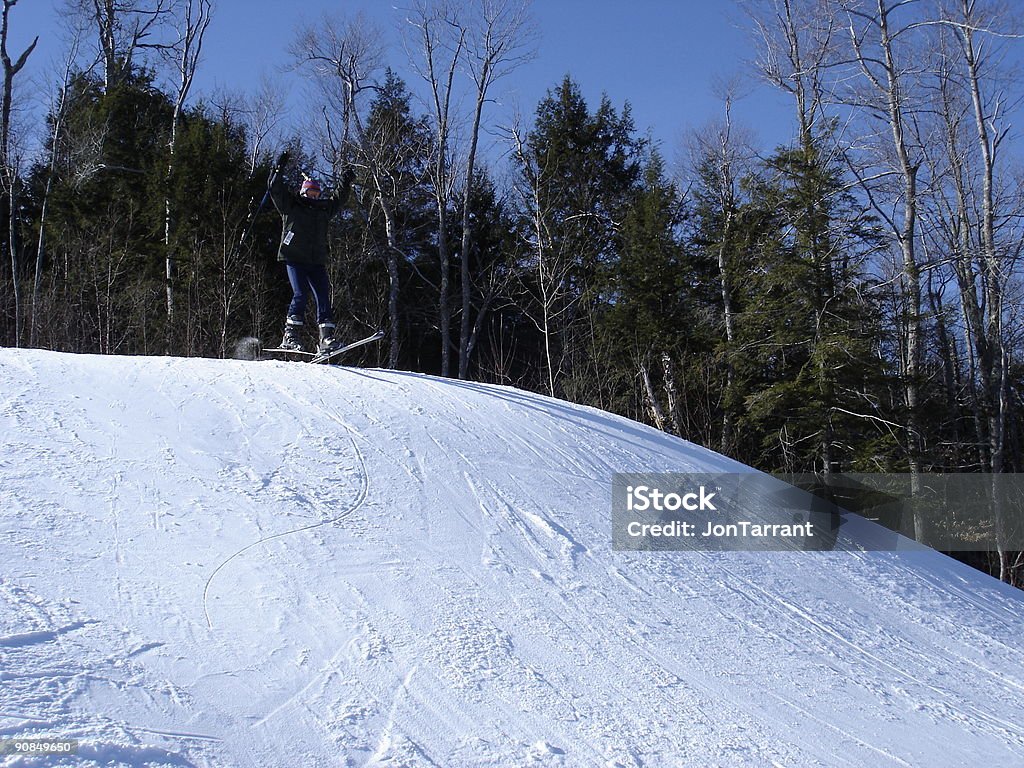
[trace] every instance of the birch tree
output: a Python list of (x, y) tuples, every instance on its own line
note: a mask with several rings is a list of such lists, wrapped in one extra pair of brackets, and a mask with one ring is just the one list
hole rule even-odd
[(552, 227), (553, 212), (542, 187), (547, 170), (542, 164), (543, 157), (532, 148), (518, 127), (513, 127), (510, 132), (520, 177), (517, 189), (520, 207), (529, 223), (524, 235), (535, 271), (535, 279), (526, 283), (535, 286), (539, 317), (530, 316), (541, 335), (547, 392), (552, 398), (557, 395), (556, 382), (558, 367), (555, 357), (555, 325), (560, 315), (568, 310), (565, 286), (572, 267), (572, 261), (559, 251)]
[(259, 159), (268, 140), (278, 128), (284, 116), (286, 108), (284, 95), (273, 81), (265, 77), (261, 79), (260, 87), (251, 100), (251, 106), (245, 112), (247, 131), (250, 138), (249, 167), (249, 176), (254, 175)]
[(839, 32), (834, 14), (822, 0), (771, 0), (765, 4), (748, 3), (745, 8), (756, 28), (756, 35), (760, 43), (757, 62), (761, 75), (771, 84), (789, 94), (793, 99), (798, 129), (798, 140), (801, 147), (809, 146), (814, 136), (823, 132), (822, 122), (828, 119), (825, 108), (829, 93), (828, 79), (834, 53), (835, 40)]
[[(922, 278), (918, 251), (922, 142), (916, 131), (923, 98), (919, 83), (928, 70), (928, 51), (922, 44), (913, 45), (913, 33), (922, 28), (913, 17), (900, 24), (898, 15), (907, 11), (907, 3), (888, 0), (843, 0), (849, 53), (863, 86), (846, 94), (848, 103), (866, 113), (884, 129), (861, 137), (861, 143), (875, 151), (872, 171), (864, 170), (864, 155), (848, 164), (879, 216), (886, 222), (900, 256), (901, 328), (900, 370), (905, 410), (906, 452), (915, 497), (919, 493), (923, 446), (920, 419), (920, 392), (922, 368)], [(920, 539), (924, 536), (924, 516), (915, 512), (915, 534)]]
[[(938, 23), (940, 49), (944, 56), (937, 77), (938, 104), (946, 139), (942, 144), (952, 200), (944, 205), (947, 238), (957, 279), (970, 360), (970, 380), (983, 467), (994, 475), (992, 500), (998, 518), (1002, 513), (997, 474), (1007, 470), (1007, 441), (1013, 402), (1009, 392), (1010, 349), (1005, 325), (1007, 312), (1006, 296), (1019, 252), (1019, 230), (1011, 229), (1007, 237), (1002, 232), (1014, 218), (1015, 203), (1000, 198), (999, 187), (1012, 188), (1013, 182), (1000, 184), (1000, 175), (1007, 175), (1002, 152), (1010, 127), (1006, 116), (1013, 99), (1001, 84), (1012, 81), (1004, 67), (1007, 42), (1016, 37), (1011, 17), (994, 4), (970, 0), (952, 0), (942, 5)], [(1011, 555), (1001, 539), (998, 544), (1001, 579), (1011, 581)]]
[(981, 214), (980, 227), (981, 282), (985, 312), (981, 351), (981, 372), (988, 423), (988, 444), (991, 470), (998, 473), (1004, 470), (1006, 415), (1003, 407), (1006, 403), (1004, 368), (1006, 359), (1003, 330), (1003, 295), (1009, 272), (1004, 266), (997, 241), (996, 176), (1001, 148), (1009, 130), (1004, 115), (1007, 97), (999, 91), (990, 95), (985, 92), (991, 81), (986, 75), (989, 66), (990, 48), (997, 42), (999, 33), (989, 26), (990, 19), (984, 18), (976, 0), (960, 0), (945, 18), (955, 32), (960, 51), (960, 62), (964, 84), (969, 95), (975, 133), (975, 153), (980, 159), (979, 168), (981, 176), (980, 205)]
[(735, 272), (734, 235), (741, 206), (739, 183), (742, 176), (749, 172), (749, 161), (753, 153), (748, 134), (733, 125), (732, 113), (733, 91), (728, 88), (723, 93), (723, 118), (693, 135), (691, 150), (692, 172), (697, 182), (698, 209), (704, 223), (702, 240), (707, 242), (712, 251), (711, 256), (716, 264), (725, 343), (724, 365), (725, 369), (725, 402), (722, 412), (720, 450), (728, 454), (734, 450), (736, 407), (734, 395), (735, 371), (733, 357), (736, 352), (736, 316), (734, 276)]

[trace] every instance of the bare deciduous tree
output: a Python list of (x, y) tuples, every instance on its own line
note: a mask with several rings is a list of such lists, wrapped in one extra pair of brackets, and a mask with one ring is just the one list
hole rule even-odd
[[(176, 8), (179, 40), (171, 50), (175, 67), (175, 87), (168, 148), (167, 184), (168, 188), (175, 168), (175, 154), (182, 113), (191, 88), (201, 55), (204, 37), (212, 18), (212, 0), (181, 0)], [(164, 201), (164, 227), (166, 310), (170, 328), (175, 312), (174, 282), (175, 262), (172, 243), (172, 234), (174, 226), (169, 188)]]
[[(724, 109), (722, 119), (708, 126), (693, 136), (690, 161), (693, 175), (703, 175), (707, 195), (713, 199), (722, 224), (718, 242), (713, 246), (717, 263), (719, 283), (718, 287), (722, 302), (726, 348), (725, 369), (725, 392), (731, 392), (734, 386), (735, 368), (732, 357), (736, 352), (735, 316), (732, 260), (736, 257), (731, 253), (734, 225), (741, 203), (739, 186), (741, 177), (749, 170), (748, 165), (752, 152), (749, 136), (733, 124), (732, 107), (735, 96), (735, 86), (726, 86), (721, 94)], [(735, 414), (727, 407), (722, 414), (721, 451), (728, 453), (733, 449)]]
[(484, 107), (490, 97), (491, 88), (495, 82), (534, 55), (533, 41), (535, 33), (530, 20), (528, 3), (523, 0), (478, 0), (468, 21), (466, 65), (475, 86), (475, 99), (468, 140), (469, 144), (466, 156), (462, 206), (462, 236), (460, 250), (460, 268), (462, 296), (459, 354), (459, 378), (466, 378), (475, 335), (472, 331), (473, 287), (470, 263), (470, 253), (472, 246), (471, 210), (470, 203)]
[[(901, 257), (902, 345), (900, 364), (908, 436), (907, 455), (914, 495), (919, 495), (923, 433), (920, 427), (920, 392), (922, 365), (922, 302), (921, 269), (917, 248), (920, 194), (920, 170), (923, 164), (922, 141), (918, 133), (918, 117), (923, 97), (918, 81), (929, 71), (928, 52), (924, 45), (914, 46), (910, 34), (921, 27), (916, 18), (894, 27), (895, 17), (907, 4), (888, 0), (841, 0), (846, 16), (850, 55), (860, 74), (861, 87), (848, 94), (850, 104), (865, 111), (871, 120), (879, 120), (888, 134), (887, 142), (878, 133), (862, 141), (863, 146), (872, 145), (879, 154), (872, 160), (878, 172), (864, 172), (864, 157), (849, 164), (879, 216), (887, 222)], [(924, 538), (924, 520), (922, 514), (914, 514), (917, 538)], [(894, 180), (895, 184), (887, 189), (880, 189), (875, 182), (886, 184)]]
[(165, 51), (174, 45), (155, 37), (168, 19), (172, 0), (152, 0), (147, 3), (142, 0), (77, 0), (80, 12), (89, 17), (95, 25), (103, 68), (104, 86), (106, 90), (120, 82), (132, 69), (138, 50)]
[(62, 74), (61, 81), (50, 110), (52, 124), (49, 138), (50, 150), (48, 161), (48, 170), (41, 204), (30, 323), (30, 343), (34, 346), (38, 343), (39, 333), (39, 314), (43, 274), (47, 257), (47, 246), (46, 235), (48, 206), (59, 158), (73, 75), (76, 67), (84, 32), (83, 27), (72, 24), (69, 33), (68, 52)]
[(7, 237), (12, 271), (12, 285), (15, 303), (15, 346), (21, 345), (22, 325), (16, 230), (17, 204), (16, 200), (18, 175), (11, 153), (11, 122), (14, 78), (23, 68), (38, 42), (38, 36), (13, 62), (8, 49), (9, 17), (11, 9), (17, 4), (18, 0), (3, 0), (2, 17), (0, 17), (0, 59), (3, 65), (3, 90), (0, 105), (0, 162), (8, 205)]
[(437, 247), (440, 266), (439, 305), (439, 327), (441, 339), (441, 376), (450, 376), (452, 351), (451, 318), (450, 252), (448, 238), (448, 216), (455, 182), (451, 145), (455, 88), (454, 82), (465, 51), (466, 31), (459, 18), (459, 6), (445, 0), (417, 0), (406, 20), (415, 32), (410, 44), (410, 57), (415, 67), (429, 87), (431, 115), (434, 125), (435, 141), (432, 176), (438, 223)]
[(262, 78), (259, 91), (252, 98), (252, 105), (247, 114), (248, 133), (251, 141), (249, 170), (250, 176), (254, 174), (264, 144), (277, 128), (281, 121), (285, 112), (284, 97), (273, 81), (268, 78)]
[(399, 298), (399, 259), (405, 256), (394, 204), (402, 190), (396, 171), (401, 167), (404, 159), (374, 140), (366, 129), (363, 113), (366, 108), (366, 95), (380, 91), (381, 56), (383, 48), (378, 31), (360, 15), (344, 23), (328, 18), (302, 32), (292, 49), (295, 58), (320, 87), (325, 115), (340, 115), (344, 126), (342, 137), (337, 137), (328, 125), (331, 160), (337, 171), (342, 163), (350, 162), (360, 167), (371, 188), (374, 204), (379, 206), (385, 225), (386, 247), (383, 254), (389, 278), (388, 302), (389, 330), (389, 366), (398, 367), (400, 347)]
[(809, 146), (821, 120), (827, 118), (824, 109), (828, 91), (826, 83), (837, 31), (835, 15), (827, 5), (820, 0), (770, 0), (766, 3), (745, 2), (746, 11), (756, 27), (761, 46), (757, 63), (762, 75), (775, 86), (791, 94), (795, 103), (800, 146)]
[[(944, 130), (943, 161), (953, 200), (947, 201), (938, 194), (939, 211), (958, 284), (970, 365), (970, 382), (983, 467), (995, 475), (1007, 469), (1007, 435), (1012, 401), (1008, 389), (1009, 347), (1006, 328), (1006, 296), (1020, 248), (1016, 232), (1007, 237), (1001, 232), (1013, 218), (1014, 197), (1000, 199), (998, 177), (1005, 169), (1000, 153), (1009, 128), (1006, 116), (1011, 101), (1000, 84), (1008, 79), (1003, 60), (1006, 40), (1016, 37), (1012, 15), (996, 3), (973, 0), (953, 0), (940, 5), (938, 42), (943, 58), (937, 72), (938, 109)], [(999, 540), (1000, 578), (1010, 581), (1011, 555)], [(1000, 480), (993, 476), (993, 500), (1000, 513), (1002, 496), (995, 487)]]

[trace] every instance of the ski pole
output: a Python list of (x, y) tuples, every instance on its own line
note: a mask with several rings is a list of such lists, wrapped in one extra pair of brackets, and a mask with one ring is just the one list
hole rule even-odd
[(256, 218), (263, 208), (269, 196), (270, 191), (268, 186), (259, 204), (253, 212), (248, 217), (244, 228), (238, 242), (235, 247), (235, 253), (239, 252), (242, 246), (252, 229)]

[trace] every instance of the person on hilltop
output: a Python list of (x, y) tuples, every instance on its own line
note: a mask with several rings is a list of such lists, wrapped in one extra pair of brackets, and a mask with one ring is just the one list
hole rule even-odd
[(281, 172), (290, 159), (289, 152), (283, 152), (271, 173), (268, 183), (270, 197), (282, 218), (282, 232), (277, 259), (284, 263), (293, 295), (288, 309), (281, 349), (303, 351), (302, 332), (309, 295), (313, 295), (316, 305), (319, 340), (317, 351), (322, 354), (330, 352), (340, 346), (331, 301), (331, 286), (327, 268), (329, 258), (328, 231), (330, 221), (339, 211), (350, 191), (355, 175), (351, 168), (345, 168), (339, 187), (330, 195), (322, 197), (320, 183), (306, 175), (298, 194), (286, 188)]

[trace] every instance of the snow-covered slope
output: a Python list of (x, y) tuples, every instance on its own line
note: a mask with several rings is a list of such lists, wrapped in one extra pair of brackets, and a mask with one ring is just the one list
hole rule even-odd
[[(80, 740), (78, 765), (257, 766), (1024, 766), (1024, 595), (933, 552), (629, 553), (612, 551), (609, 512), (611, 473), (618, 471), (736, 471), (741, 467), (716, 454), (617, 417), (517, 391), (408, 374), (283, 363), (76, 356), (0, 349), (0, 738), (48, 737)], [(20, 757), (0, 757), (8, 765), (44, 764)]]

